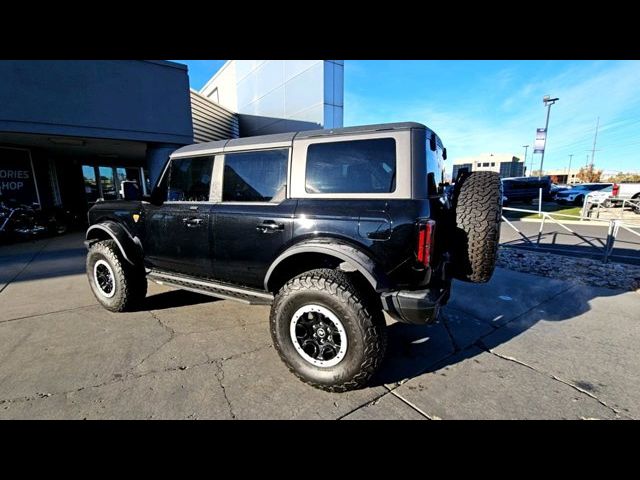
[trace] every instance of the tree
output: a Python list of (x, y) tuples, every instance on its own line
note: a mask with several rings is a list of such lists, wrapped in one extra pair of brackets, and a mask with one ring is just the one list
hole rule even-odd
[(581, 167), (579, 171), (576, 175), (576, 178), (586, 183), (595, 183), (601, 181), (602, 170), (596, 170), (592, 164), (588, 165), (590, 166), (585, 167)]
[(607, 182), (616, 183), (631, 183), (640, 182), (640, 174), (627, 172), (629, 173), (620, 172), (615, 175), (607, 178)]

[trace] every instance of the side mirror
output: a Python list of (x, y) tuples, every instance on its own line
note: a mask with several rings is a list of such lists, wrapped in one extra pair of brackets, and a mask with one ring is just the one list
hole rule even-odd
[(140, 194), (140, 190), (136, 182), (127, 180), (127, 181), (121, 181), (122, 195), (125, 200), (136, 201), (140, 200), (141, 196)]

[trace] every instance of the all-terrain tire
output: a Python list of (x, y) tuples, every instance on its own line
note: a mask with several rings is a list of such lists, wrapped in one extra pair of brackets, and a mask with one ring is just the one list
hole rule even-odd
[(457, 279), (475, 283), (484, 283), (489, 281), (494, 271), (499, 244), (502, 209), (502, 184), (498, 173), (481, 171), (471, 173), (462, 180), (462, 184), (457, 191), (457, 195), (454, 200), (455, 212), (454, 247), (453, 255), (454, 275)]
[[(316, 388), (332, 392), (343, 392), (364, 387), (383, 361), (387, 343), (386, 327), (382, 311), (365, 293), (360, 291), (346, 273), (326, 268), (308, 271), (289, 280), (280, 290), (276, 296), (271, 309), (270, 324), (272, 339), (278, 353), (291, 372), (304, 382)], [(343, 325), (347, 340), (347, 348), (343, 358), (336, 365), (327, 367), (316, 366), (304, 358), (295, 348), (290, 331), (292, 320), (295, 312), (307, 305), (318, 305), (331, 311)]]
[[(120, 312), (132, 310), (140, 304), (147, 294), (147, 280), (142, 266), (132, 266), (123, 258), (115, 241), (111, 240), (105, 240), (91, 244), (86, 261), (87, 275), (92, 292), (100, 304), (109, 311)], [(110, 270), (109, 274), (113, 276), (113, 291), (106, 294), (97, 283), (94, 267), (99, 260), (107, 263)]]

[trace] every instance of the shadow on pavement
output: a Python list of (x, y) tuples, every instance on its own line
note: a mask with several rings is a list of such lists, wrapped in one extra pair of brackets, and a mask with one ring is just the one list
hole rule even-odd
[[(523, 309), (521, 299), (514, 296), (515, 301), (505, 302), (505, 307), (499, 304), (491, 296), (483, 294), (482, 288), (490, 284), (471, 286), (479, 291), (471, 297), (464, 299), (470, 284), (466, 284), (457, 300), (446, 306), (438, 322), (427, 326), (418, 326), (395, 323), (388, 326), (388, 341), (387, 354), (382, 367), (372, 380), (371, 386), (394, 384), (453, 365), (487, 350), (494, 349), (526, 331), (540, 321), (555, 322), (575, 318), (590, 310), (590, 301), (598, 297), (611, 297), (627, 292), (620, 290), (579, 286), (531, 275), (518, 274), (550, 282), (564, 283), (564, 287), (552, 286), (558, 289), (541, 301)], [(513, 286), (526, 292), (527, 285)], [(521, 312), (508, 311), (517, 305)], [(463, 285), (458, 283), (454, 288)]]
[(147, 296), (141, 306), (135, 311), (160, 310), (198, 304), (214, 302), (220, 300), (214, 297), (184, 290), (173, 290), (169, 291)]

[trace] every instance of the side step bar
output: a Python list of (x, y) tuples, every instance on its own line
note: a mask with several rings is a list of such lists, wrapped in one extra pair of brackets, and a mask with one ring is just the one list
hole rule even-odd
[(216, 282), (179, 275), (156, 270), (152, 270), (146, 275), (149, 279), (159, 284), (170, 286), (220, 298), (234, 300), (247, 304), (254, 305), (256, 304), (269, 305), (273, 302), (273, 295), (267, 292), (246, 288), (236, 286), (232, 286)]

